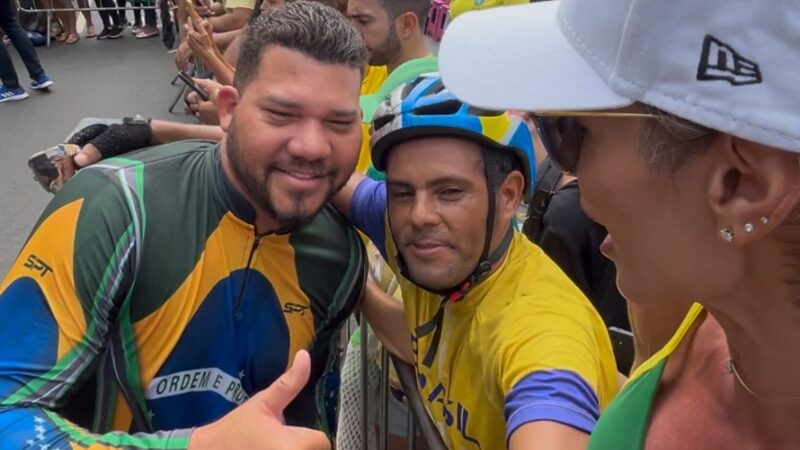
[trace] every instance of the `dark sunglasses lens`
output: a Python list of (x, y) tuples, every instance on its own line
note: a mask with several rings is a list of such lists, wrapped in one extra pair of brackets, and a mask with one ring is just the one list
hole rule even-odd
[(574, 173), (577, 165), (582, 138), (583, 131), (581, 126), (572, 117), (546, 116), (536, 116), (535, 122), (546, 151), (554, 163), (565, 172)]

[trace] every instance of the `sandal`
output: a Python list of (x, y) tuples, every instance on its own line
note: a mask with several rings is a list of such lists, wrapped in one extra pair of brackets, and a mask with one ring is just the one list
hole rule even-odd
[(155, 30), (151, 32), (141, 31), (141, 30), (137, 33), (135, 35), (137, 39), (144, 39), (159, 36), (159, 33), (160, 34), (158, 29), (155, 29)]
[(97, 34), (95, 27), (92, 25), (88, 25), (85, 32), (85, 37), (88, 38), (94, 38), (98, 35)]
[(55, 40), (58, 42), (65, 42), (68, 38), (69, 37), (68, 33), (64, 32), (60, 34), (58, 34), (55, 38)]
[(77, 43), (80, 39), (80, 37), (76, 35), (69, 35), (67, 39), (65, 41), (64, 40), (65, 44), (71, 45)]

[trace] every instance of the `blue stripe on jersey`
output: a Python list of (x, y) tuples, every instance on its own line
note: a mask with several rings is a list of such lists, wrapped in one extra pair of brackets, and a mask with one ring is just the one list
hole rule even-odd
[(9, 396), (24, 386), (29, 381), (40, 374), (48, 371), (56, 363), (58, 343), (57, 327), (52, 313), (41, 289), (32, 278), (19, 278), (10, 284), (0, 295), (0, 325), (3, 329), (0, 335), (0, 349), (2, 349), (2, 360), (0, 360), (0, 403)]
[(599, 417), (599, 402), (593, 389), (581, 376), (574, 372), (563, 370), (545, 370), (531, 373), (519, 381), (507, 396), (505, 401), (506, 435), (507, 441), (521, 425), (536, 421), (552, 421), (570, 426), (590, 434)]

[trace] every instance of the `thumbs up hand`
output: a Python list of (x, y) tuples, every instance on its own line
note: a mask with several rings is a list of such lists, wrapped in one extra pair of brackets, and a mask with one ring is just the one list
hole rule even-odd
[(326, 436), (321, 432), (304, 428), (287, 426), (282, 423), (283, 410), (298, 394), (308, 381), (310, 370), (310, 355), (305, 351), (301, 351), (296, 354), (292, 367), (269, 387), (260, 392), (216, 422), (195, 430), (190, 437), (188, 450), (225, 449), (285, 450), (330, 450), (330, 443)]

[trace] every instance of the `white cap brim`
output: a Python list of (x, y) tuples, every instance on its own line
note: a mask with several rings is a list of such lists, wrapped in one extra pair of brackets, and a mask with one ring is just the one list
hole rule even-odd
[(444, 34), (439, 53), (440, 72), (447, 88), (463, 101), (479, 107), (501, 110), (554, 111), (592, 110), (621, 108), (634, 103), (631, 99), (616, 94), (564, 37), (557, 19), (559, 1), (550, 1), (525, 5), (501, 7), (461, 15), (449, 25)]

